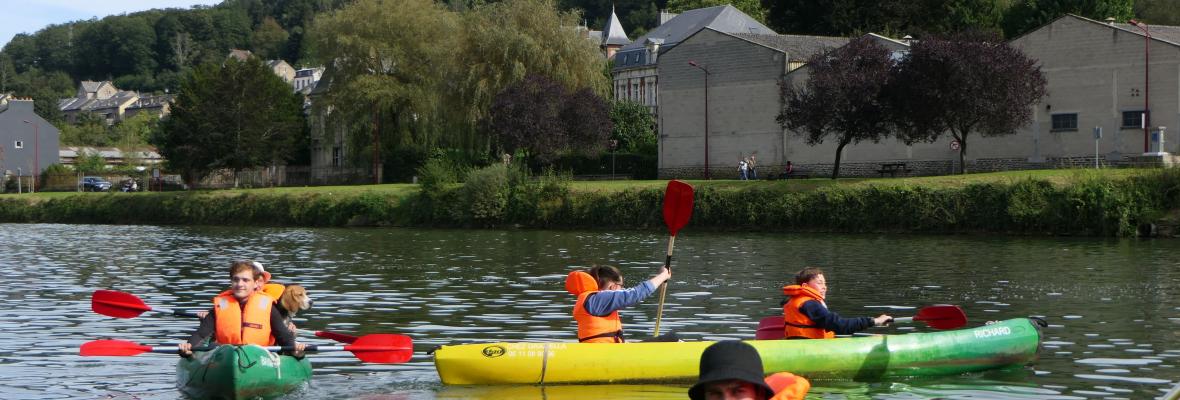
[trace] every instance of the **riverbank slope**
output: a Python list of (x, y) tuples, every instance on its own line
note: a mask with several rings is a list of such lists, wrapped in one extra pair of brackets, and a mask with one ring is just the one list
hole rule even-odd
[[(1180, 169), (1114, 169), (1110, 170), (1045, 170), (930, 177), (867, 179), (815, 179), (780, 181), (688, 181), (696, 187), (696, 204), (691, 224), (696, 229), (771, 231), (989, 233), (1113, 236), (1134, 236), (1144, 227), (1162, 220), (1180, 204)], [(492, 171), (466, 183), (422, 187), (408, 184), (145, 193), (46, 193), (0, 196), (0, 222), (302, 226), (376, 226), (660, 229), (663, 225), (660, 208), (665, 181), (572, 182), (551, 176), (521, 182)]]

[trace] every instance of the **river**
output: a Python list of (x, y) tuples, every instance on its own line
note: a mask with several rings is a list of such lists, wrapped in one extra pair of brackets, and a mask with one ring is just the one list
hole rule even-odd
[[(427, 351), (439, 345), (491, 341), (573, 341), (574, 326), (568, 314), (573, 298), (562, 290), (564, 275), (573, 268), (605, 263), (621, 267), (630, 286), (651, 275), (663, 259), (667, 237), (659, 232), (603, 231), (247, 228), (26, 224), (0, 225), (0, 399), (85, 398), (170, 399), (182, 397), (175, 388), (175, 357), (161, 354), (98, 358), (77, 356), (78, 346), (90, 340), (112, 338), (152, 345), (172, 345), (188, 337), (196, 321), (148, 313), (133, 319), (116, 319), (91, 313), (90, 298), (96, 288), (134, 293), (155, 308), (208, 309), (209, 299), (227, 285), (226, 266), (234, 259), (260, 259), (279, 281), (307, 286), (316, 304), (296, 320), (301, 328), (352, 333), (398, 333), (413, 336), (416, 354), (408, 364), (362, 365), (347, 353), (311, 354), (316, 376), (311, 385), (287, 397), (296, 399), (645, 398), (685, 399), (686, 385), (503, 387), (453, 387), (441, 385)], [(827, 270), (830, 308), (847, 316), (913, 312), (913, 307), (935, 304), (961, 304), (974, 327), (990, 320), (1039, 315), (1049, 323), (1039, 361), (1023, 369), (949, 377), (878, 382), (814, 382), (811, 398), (1151, 398), (1170, 390), (1180, 373), (1180, 241), (1099, 238), (727, 233), (693, 231), (690, 224), (677, 239), (675, 267), (661, 326), (689, 340), (752, 339), (759, 318), (780, 313), (781, 288), (801, 266), (814, 265)], [(632, 336), (652, 331), (656, 308), (655, 297), (622, 315)], [(902, 325), (873, 329), (873, 334), (929, 331), (923, 326)]]

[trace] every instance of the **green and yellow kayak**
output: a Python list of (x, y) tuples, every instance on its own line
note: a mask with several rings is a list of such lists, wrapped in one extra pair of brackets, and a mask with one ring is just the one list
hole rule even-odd
[(281, 356), (257, 345), (222, 345), (208, 352), (198, 352), (190, 359), (182, 359), (178, 362), (177, 369), (178, 386), (188, 396), (201, 399), (209, 398), (220, 399), (247, 399), (276, 397), (290, 392), (300, 387), (310, 380), (312, 373), (311, 363), (305, 358), (300, 360), (290, 356)]
[[(766, 374), (789, 372), (811, 379), (850, 379), (868, 381), (897, 377), (950, 375), (1024, 365), (1035, 360), (1041, 338), (1039, 326), (1030, 319), (1021, 318), (997, 322), (976, 328), (937, 332), (870, 336), (821, 340), (748, 340), (759, 351)], [(434, 352), (435, 366), (444, 384), (465, 385), (473, 384), (640, 383), (690, 382), (697, 379), (700, 355), (712, 342), (644, 342), (617, 344), (557, 343), (496, 343), (443, 346)]]

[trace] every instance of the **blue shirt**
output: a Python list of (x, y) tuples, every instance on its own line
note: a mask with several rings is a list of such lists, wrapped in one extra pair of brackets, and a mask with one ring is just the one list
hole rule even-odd
[(636, 305), (655, 291), (655, 286), (649, 281), (644, 281), (631, 289), (619, 290), (600, 291), (590, 295), (583, 304), (584, 307), (589, 314), (600, 317), (604, 317), (615, 311), (632, 306)]
[(874, 326), (874, 320), (869, 317), (843, 318), (836, 313), (831, 311), (822, 303), (816, 300), (805, 301), (799, 310), (810, 319), (811, 319), (814, 325), (833, 332), (839, 335), (849, 335), (866, 329), (870, 327)]

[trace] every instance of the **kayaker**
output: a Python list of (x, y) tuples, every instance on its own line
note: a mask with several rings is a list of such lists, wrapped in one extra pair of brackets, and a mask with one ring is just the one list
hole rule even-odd
[(796, 284), (785, 286), (782, 291), (788, 298), (783, 304), (785, 327), (785, 338), (790, 339), (825, 339), (834, 338), (836, 334), (849, 335), (874, 326), (884, 326), (891, 320), (890, 316), (883, 314), (875, 318), (871, 317), (844, 318), (828, 309), (825, 302), (827, 290), (826, 279), (822, 270), (816, 267), (807, 267), (797, 273), (795, 277)]
[(622, 275), (618, 269), (612, 266), (595, 266), (586, 271), (573, 271), (567, 277), (565, 285), (566, 290), (577, 297), (572, 314), (578, 325), (578, 342), (589, 343), (621, 343), (625, 341), (618, 311), (637, 304), (650, 295), (663, 283), (671, 277), (670, 271), (662, 266), (659, 273), (650, 279), (630, 289), (624, 289)]
[[(251, 261), (247, 260), (241, 262), (249, 262), (257, 274), (261, 274), (262, 278), (262, 284), (256, 287), (256, 291), (261, 291), (276, 301), (281, 297), (285, 290), (285, 285), (271, 282), (272, 274), (267, 272), (261, 263), (257, 261)], [(199, 318), (204, 318), (208, 311), (198, 311), (197, 314)], [(220, 292), (219, 296), (230, 294), (232, 289)], [(292, 324), (290, 327), (294, 332), (294, 327)]]
[(272, 342), (279, 346), (294, 347), (295, 351), (291, 354), (301, 359), (306, 344), (297, 343), (293, 334), (283, 322), (283, 317), (273, 305), (273, 299), (256, 289), (263, 284), (263, 274), (249, 261), (234, 261), (230, 267), (231, 288), (228, 294), (224, 293), (215, 297), (213, 311), (201, 319), (200, 326), (187, 341), (179, 344), (180, 354), (184, 357), (191, 357), (193, 347), (199, 345), (212, 336), (218, 344), (230, 344), (234, 345), (249, 344), (269, 346)]
[(705, 349), (700, 358), (698, 382), (688, 390), (691, 400), (802, 400), (810, 389), (810, 382), (803, 378), (787, 372), (781, 372), (764, 378), (764, 371), (760, 356), (754, 347), (742, 341), (729, 340), (716, 342)]

